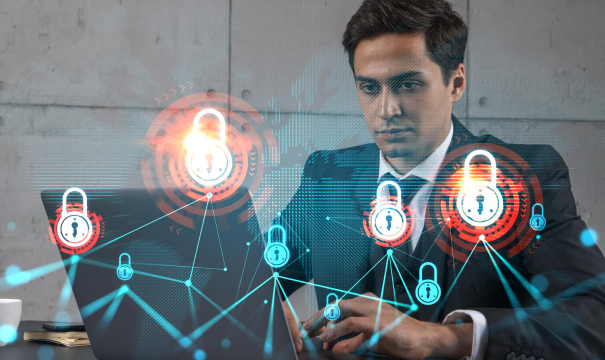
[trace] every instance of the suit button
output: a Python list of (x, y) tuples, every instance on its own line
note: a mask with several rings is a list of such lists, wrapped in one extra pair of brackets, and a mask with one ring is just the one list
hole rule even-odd
[(525, 355), (521, 355), (517, 356), (515, 360), (527, 360), (527, 359)]
[(516, 354), (513, 352), (512, 352), (508, 354), (507, 355), (505, 359), (506, 360), (515, 360), (516, 358)]
[(399, 284), (398, 283), (395, 287), (397, 293), (403, 294), (405, 291), (405, 289), (403, 285)]

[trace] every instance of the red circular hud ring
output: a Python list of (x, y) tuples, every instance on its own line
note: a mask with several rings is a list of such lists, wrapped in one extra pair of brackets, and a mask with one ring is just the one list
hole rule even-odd
[[(246, 192), (238, 191), (245, 187), (251, 194), (259, 188), (261, 178), (265, 170), (263, 160), (277, 155), (275, 137), (259, 112), (242, 100), (225, 94), (211, 92), (193, 94), (180, 99), (167, 106), (155, 119), (150, 127), (146, 137), (149, 144), (149, 154), (142, 160), (141, 165), (143, 178), (146, 188), (160, 210), (182, 225), (193, 228), (197, 222), (201, 222), (205, 214), (211, 216), (222, 215), (243, 209), (249, 198)], [(204, 185), (197, 182), (191, 177), (186, 165), (188, 150), (184, 140), (193, 132), (194, 117), (202, 110), (211, 108), (219, 111), (226, 121), (225, 145), (233, 160), (233, 166), (225, 180), (215, 185)], [(198, 130), (205, 137), (218, 142), (220, 136), (220, 123), (211, 116), (200, 121)], [(212, 193), (212, 207), (206, 208), (208, 199), (204, 198), (208, 193)]]
[[(105, 223), (102, 216), (90, 211), (89, 207), (86, 215), (90, 219), (92, 226), (92, 234), (89, 240), (85, 243), (81, 245), (72, 247), (65, 242), (60, 240), (57, 227), (61, 219), (62, 213), (63, 211), (62, 204), (58, 204), (56, 211), (55, 209), (56, 217), (57, 218), (49, 220), (50, 225), (48, 229), (48, 235), (49, 239), (53, 244), (58, 245), (61, 251), (68, 254), (82, 254), (93, 248), (99, 238), (103, 238), (105, 233)], [(83, 212), (83, 203), (67, 203), (65, 210), (67, 213), (74, 212)]]
[[(484, 235), (486, 241), (496, 250), (502, 250), (510, 257), (515, 256), (527, 246), (536, 234), (528, 224), (531, 214), (531, 203), (542, 202), (542, 193), (537, 178), (523, 158), (507, 148), (492, 144), (471, 144), (456, 149), (447, 155), (443, 163), (440, 177), (433, 189), (433, 203), (428, 206), (425, 227), (441, 233), (436, 242), (439, 247), (449, 255), (453, 255), (457, 260), (466, 261), (471, 250), (485, 253), (486, 249), (481, 241), (478, 245), (480, 235)], [(474, 226), (466, 222), (459, 214), (457, 208), (457, 197), (463, 187), (464, 173), (464, 161), (470, 152), (479, 149), (488, 150), (496, 159), (496, 187), (502, 193), (503, 210), (499, 218), (490, 226)], [(490, 178), (491, 165), (482, 157), (478, 157), (471, 162), (470, 177), (475, 180), (485, 180)]]

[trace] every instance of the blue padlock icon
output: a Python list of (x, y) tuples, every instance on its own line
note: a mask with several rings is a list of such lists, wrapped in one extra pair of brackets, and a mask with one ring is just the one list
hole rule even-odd
[[(439, 284), (437, 284), (437, 268), (432, 262), (426, 262), (422, 264), (419, 270), (419, 277), (418, 284), (416, 288), (416, 294), (417, 300), (421, 303), (425, 305), (431, 305), (436, 303), (439, 299), (441, 294), (441, 290)], [(423, 279), (423, 270), (425, 266), (429, 266), (433, 268), (434, 273), (433, 280)]]
[[(328, 320), (332, 321), (337, 320), (340, 316), (340, 310), (338, 306), (339, 301), (338, 297), (335, 293), (331, 293), (327, 295), (326, 300), (326, 306), (324, 309), (324, 315)], [(336, 301), (332, 304), (330, 304), (329, 300), (332, 295), (334, 297)]]
[[(268, 265), (275, 268), (279, 268), (285, 265), (288, 261), (290, 257), (290, 253), (288, 248), (286, 246), (286, 230), (280, 225), (273, 225), (268, 232), (268, 239), (265, 252), (264, 254), (264, 258)], [(272, 241), (272, 234), (275, 229), (279, 229), (282, 233), (282, 237), (281, 241), (276, 242)]]
[[(131, 266), (131, 259), (129, 254), (127, 253), (122, 253), (119, 258), (119, 265), (117, 269), (117, 275), (120, 280), (126, 281), (133, 277), (133, 272), (134, 272)], [(122, 263), (122, 257), (125, 256), (128, 258), (128, 263)]]
[[(545, 226), (546, 225), (546, 221), (544, 217), (544, 209), (542, 204), (538, 203), (537, 203), (532, 206), (532, 216), (530, 220), (530, 225), (533, 230), (538, 231), (542, 230)], [(540, 214), (536, 214), (535, 210), (537, 206), (540, 207)]]

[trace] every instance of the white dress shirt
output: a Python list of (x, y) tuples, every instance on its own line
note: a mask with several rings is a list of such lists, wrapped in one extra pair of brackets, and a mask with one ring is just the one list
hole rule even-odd
[[(413, 213), (417, 215), (416, 221), (424, 222), (429, 195), (433, 187), (441, 165), (444, 159), (453, 136), (453, 124), (451, 124), (449, 134), (437, 149), (421, 163), (412, 170), (406, 174), (402, 175), (396, 172), (380, 151), (379, 164), (379, 170), (378, 183), (385, 173), (390, 173), (397, 179), (401, 180), (411, 175), (419, 177), (427, 181), (418, 191), (411, 201), (410, 206)], [(457, 310), (448, 314), (444, 319), (443, 324), (453, 324), (458, 320), (467, 321), (472, 321), (474, 326), (473, 337), (472, 353), (470, 357), (464, 357), (468, 360), (484, 360), (488, 337), (488, 327), (486, 318), (482, 313), (472, 310)], [(414, 228), (411, 235), (412, 252), (416, 246), (423, 231), (423, 226)], [(389, 196), (389, 188), (384, 186), (381, 195), (385, 196)]]

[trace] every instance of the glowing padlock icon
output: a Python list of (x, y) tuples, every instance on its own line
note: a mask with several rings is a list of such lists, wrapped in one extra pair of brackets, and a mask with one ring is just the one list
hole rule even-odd
[[(191, 178), (201, 185), (207, 186), (219, 184), (225, 180), (229, 175), (233, 166), (233, 157), (226, 146), (226, 122), (224, 116), (217, 109), (207, 108), (198, 112), (194, 119), (193, 126), (193, 133), (187, 138), (186, 143), (188, 150), (186, 158), (186, 167)], [(200, 119), (207, 114), (211, 114), (218, 118), (220, 125), (220, 140), (216, 141), (203, 136), (198, 129)]]
[[(542, 204), (538, 203), (537, 203), (532, 206), (532, 216), (530, 219), (530, 225), (533, 230), (538, 231), (543, 230), (546, 225), (546, 221), (544, 217), (544, 209)], [(536, 215), (536, 210), (535, 212), (536, 207), (540, 207), (540, 213)]]
[[(338, 306), (338, 302), (339, 302), (338, 296), (334, 293), (329, 293), (326, 298), (326, 306), (324, 309), (324, 315), (328, 320), (332, 321), (337, 320), (340, 316), (340, 310)], [(329, 300), (332, 295), (335, 299), (335, 303), (330, 304)]]
[[(87, 243), (90, 239), (93, 233), (93, 228), (87, 212), (87, 197), (84, 191), (79, 188), (74, 187), (65, 191), (62, 201), (62, 210), (60, 219), (57, 225), (57, 232), (60, 241), (67, 246), (72, 247), (79, 247)], [(82, 196), (83, 202), (82, 211), (67, 211), (67, 196), (72, 192), (77, 192)]]
[[(273, 225), (268, 232), (268, 239), (264, 255), (264, 258), (268, 265), (274, 268), (279, 268), (285, 265), (290, 258), (290, 254), (289, 250), (286, 246), (286, 230), (280, 225)], [(272, 241), (272, 234), (275, 229), (281, 230), (282, 237), (281, 241), (276, 242)]]
[[(121, 280), (126, 281), (132, 278), (134, 272), (131, 266), (131, 259), (129, 254), (127, 253), (122, 253), (119, 258), (119, 265), (117, 269), (117, 277)], [(127, 257), (128, 261), (127, 263), (122, 263), (122, 259), (123, 255)]]
[[(402, 236), (405, 231), (407, 220), (405, 215), (401, 207), (401, 190), (398, 183), (391, 181), (384, 181), (377, 187), (376, 201), (376, 205), (371, 218), (371, 227), (372, 231), (376, 237), (382, 240), (393, 240)], [(389, 185), (395, 187), (397, 194), (396, 204), (388, 203), (381, 203), (381, 192), (382, 188)]]
[[(439, 285), (437, 282), (437, 268), (433, 263), (429, 262), (424, 262), (421, 266), (419, 270), (419, 275), (418, 284), (416, 288), (416, 297), (419, 302), (425, 305), (431, 305), (435, 303), (439, 300), (441, 294), (441, 290)], [(432, 280), (428, 279), (423, 279), (423, 270), (425, 266), (429, 266), (433, 268), (434, 274)]]
[[(501, 216), (503, 209), (503, 199), (501, 193), (496, 184), (496, 161), (492, 154), (484, 150), (475, 150), (468, 155), (465, 161), (464, 170), (464, 177), (461, 190), (458, 195), (456, 205), (459, 214), (469, 225), (486, 227), (494, 223)], [(490, 162), (490, 181), (476, 181), (470, 178), (470, 163), (473, 158), (478, 155), (482, 155), (488, 158)]]

